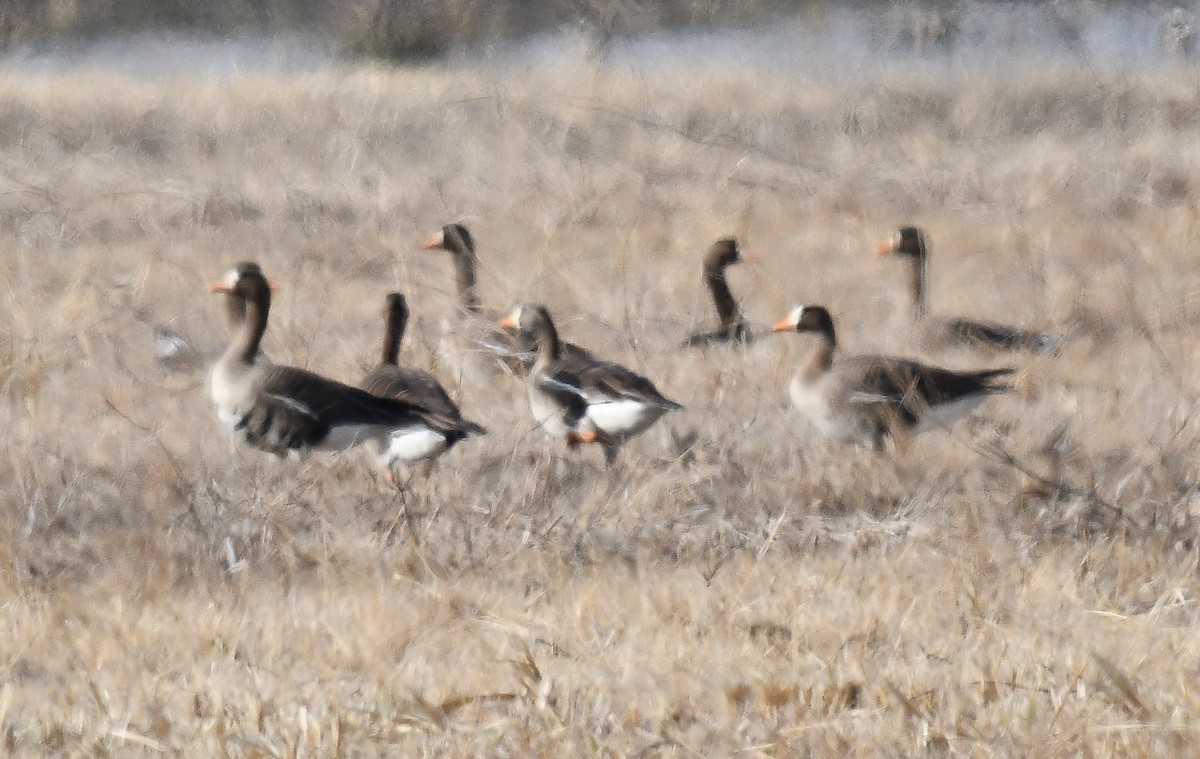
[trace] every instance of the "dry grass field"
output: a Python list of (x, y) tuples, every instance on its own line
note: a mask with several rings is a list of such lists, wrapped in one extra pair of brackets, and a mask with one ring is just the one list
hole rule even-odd
[[(6, 430), (0, 475), (0, 742), (11, 755), (362, 756), (1184, 756), (1200, 742), (1198, 319), (1200, 315), (1200, 81), (1188, 66), (1120, 71), (1062, 61), (986, 67), (879, 65), (839, 74), (598, 62), (583, 53), (518, 65), (459, 62), (406, 69), (343, 67), (285, 79), (249, 73), (223, 81), (0, 74), (0, 273), (7, 326), (0, 334), (0, 395)], [(747, 349), (684, 353), (674, 346), (714, 318), (699, 279), (699, 256), (715, 237), (736, 233), (765, 260), (731, 272), (732, 285), (760, 330), (802, 301), (832, 308), (845, 350), (920, 355), (907, 327), (907, 301), (896, 262), (874, 256), (874, 242), (914, 220), (927, 227), (933, 247), (933, 311), (1048, 327), (1070, 337), (1059, 356), (929, 356), (951, 366), (1014, 365), (1018, 390), (989, 402), (970, 420), (883, 455), (824, 443), (787, 404), (786, 379), (809, 345), (801, 335), (774, 335)], [(279, 285), (265, 346), (270, 356), (355, 382), (376, 357), (384, 293), (402, 288), (416, 316), (403, 356), (438, 373), (489, 435), (456, 448), (405, 498), (389, 491), (362, 452), (282, 461), (231, 444), (210, 409), (203, 368), (165, 369), (153, 357), (156, 323), (187, 333), (205, 359), (228, 337), (221, 306), (205, 287), (238, 260), (256, 259)], [(687, 407), (630, 444), (612, 472), (594, 448), (570, 454), (532, 428), (521, 382), (458, 383), (437, 344), (454, 305), (450, 259), (418, 244), (443, 222), (465, 220), (479, 240), (482, 301), (497, 311), (523, 299), (548, 303), (568, 338), (640, 370)]]

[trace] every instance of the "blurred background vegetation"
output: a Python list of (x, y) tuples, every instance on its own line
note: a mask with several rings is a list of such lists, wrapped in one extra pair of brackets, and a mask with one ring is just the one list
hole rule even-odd
[[(890, 5), (882, 2), (831, 3), (825, 0), (493, 0), (0, 0), (0, 47), (57, 40), (87, 39), (129, 33), (160, 31), (217, 34), (241, 32), (272, 33), (288, 31), (314, 32), (334, 37), (346, 53), (398, 59), (435, 55), (456, 45), (505, 40), (563, 28), (576, 28), (601, 38), (673, 29), (768, 23), (771, 19), (850, 5)], [(923, 8), (946, 7), (953, 3), (935, 1), (918, 5)]]

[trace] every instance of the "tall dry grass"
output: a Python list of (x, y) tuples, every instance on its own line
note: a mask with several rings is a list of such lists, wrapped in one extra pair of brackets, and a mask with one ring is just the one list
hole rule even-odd
[[(1116, 73), (1061, 66), (928, 72), (884, 66), (849, 75), (767, 76), (759, 70), (637, 71), (578, 57), (520, 68), (463, 64), (399, 70), (354, 66), (305, 77), (147, 83), (107, 77), (0, 78), (0, 261), (9, 326), (0, 338), (7, 445), (0, 461), (0, 738), (12, 754), (626, 756), (1185, 755), (1197, 733), (1196, 324), (1199, 87), (1190, 69)], [(831, 307), (847, 350), (913, 354), (896, 265), (870, 254), (875, 240), (911, 220), (926, 225), (934, 245), (933, 310), (1050, 327), (1071, 337), (1060, 356), (1016, 359), (942, 358), (956, 365), (1010, 362), (1019, 369), (1018, 391), (988, 403), (975, 419), (886, 457), (824, 444), (786, 405), (785, 378), (806, 347), (802, 338), (782, 335), (745, 350), (680, 353), (673, 346), (711, 318), (697, 259), (711, 239), (734, 232), (767, 259), (731, 273), (750, 320), (763, 327), (798, 301)], [(388, 492), (365, 458), (350, 454), (281, 462), (231, 445), (210, 411), (202, 371), (165, 371), (153, 359), (153, 325), (171, 324), (208, 352), (227, 338), (220, 307), (203, 288), (236, 260), (255, 258), (280, 285), (266, 346), (272, 357), (354, 381), (375, 356), (384, 293), (404, 289), (416, 316), (404, 357), (439, 373), (491, 434), (457, 448), (406, 498)], [(479, 238), (484, 302), (498, 309), (523, 299), (547, 302), (568, 337), (644, 372), (688, 408), (629, 446), (618, 470), (606, 473), (595, 450), (569, 456), (532, 429), (519, 382), (458, 386), (437, 343), (453, 302), (449, 261), (417, 243), (448, 220), (465, 220)]]

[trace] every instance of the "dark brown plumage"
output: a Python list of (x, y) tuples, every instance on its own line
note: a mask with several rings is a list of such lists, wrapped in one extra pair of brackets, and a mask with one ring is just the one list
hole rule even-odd
[(740, 309), (727, 282), (726, 268), (739, 262), (756, 260), (758, 256), (748, 251), (742, 251), (736, 238), (724, 238), (715, 242), (706, 253), (702, 265), (703, 281), (711, 295), (718, 318), (719, 329), (712, 331), (693, 334), (685, 341), (685, 346), (702, 346), (724, 343), (750, 343), (755, 337), (746, 324)]

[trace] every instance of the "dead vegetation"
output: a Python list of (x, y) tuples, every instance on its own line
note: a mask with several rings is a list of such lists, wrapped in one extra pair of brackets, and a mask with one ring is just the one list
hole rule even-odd
[[(134, 82), (103, 76), (0, 80), (0, 268), (8, 327), (0, 338), (0, 396), (7, 422), (0, 528), (0, 740), (16, 755), (68, 754), (545, 756), (860, 755), (1178, 756), (1197, 732), (1196, 322), (1200, 89), (1192, 71), (1116, 72), (1067, 66), (932, 74), (886, 66), (854, 75), (769, 78), (754, 70), (637, 72), (580, 58), (515, 68), (464, 64), (403, 70), (354, 67), (288, 80)], [(462, 409), (492, 432), (453, 451), (407, 499), (387, 492), (364, 456), (278, 461), (230, 446), (209, 408), (202, 372), (158, 365), (155, 326), (169, 324), (203, 357), (227, 337), (220, 308), (202, 289), (234, 261), (255, 258), (280, 286), (265, 347), (271, 356), (354, 381), (375, 357), (382, 295), (402, 288), (415, 314), (404, 354), (456, 386), (437, 344), (454, 296), (448, 260), (417, 245), (448, 220), (465, 220), (479, 240), (482, 300), (495, 309), (535, 298), (554, 309), (565, 336), (644, 372), (688, 409), (628, 446), (621, 468), (605, 473), (596, 450), (567, 456), (530, 428), (521, 383), (458, 387)], [(910, 220), (926, 226), (933, 242), (932, 309), (1047, 327), (1071, 336), (1060, 356), (1017, 359), (1018, 392), (989, 402), (974, 420), (886, 457), (824, 445), (788, 410), (783, 379), (805, 346), (790, 334), (744, 349), (680, 354), (673, 347), (711, 318), (698, 260), (713, 238), (735, 233), (767, 259), (729, 274), (751, 323), (764, 327), (797, 301), (828, 304), (849, 350), (911, 353), (904, 286), (871, 245)], [(955, 366), (1002, 362), (952, 355)]]

